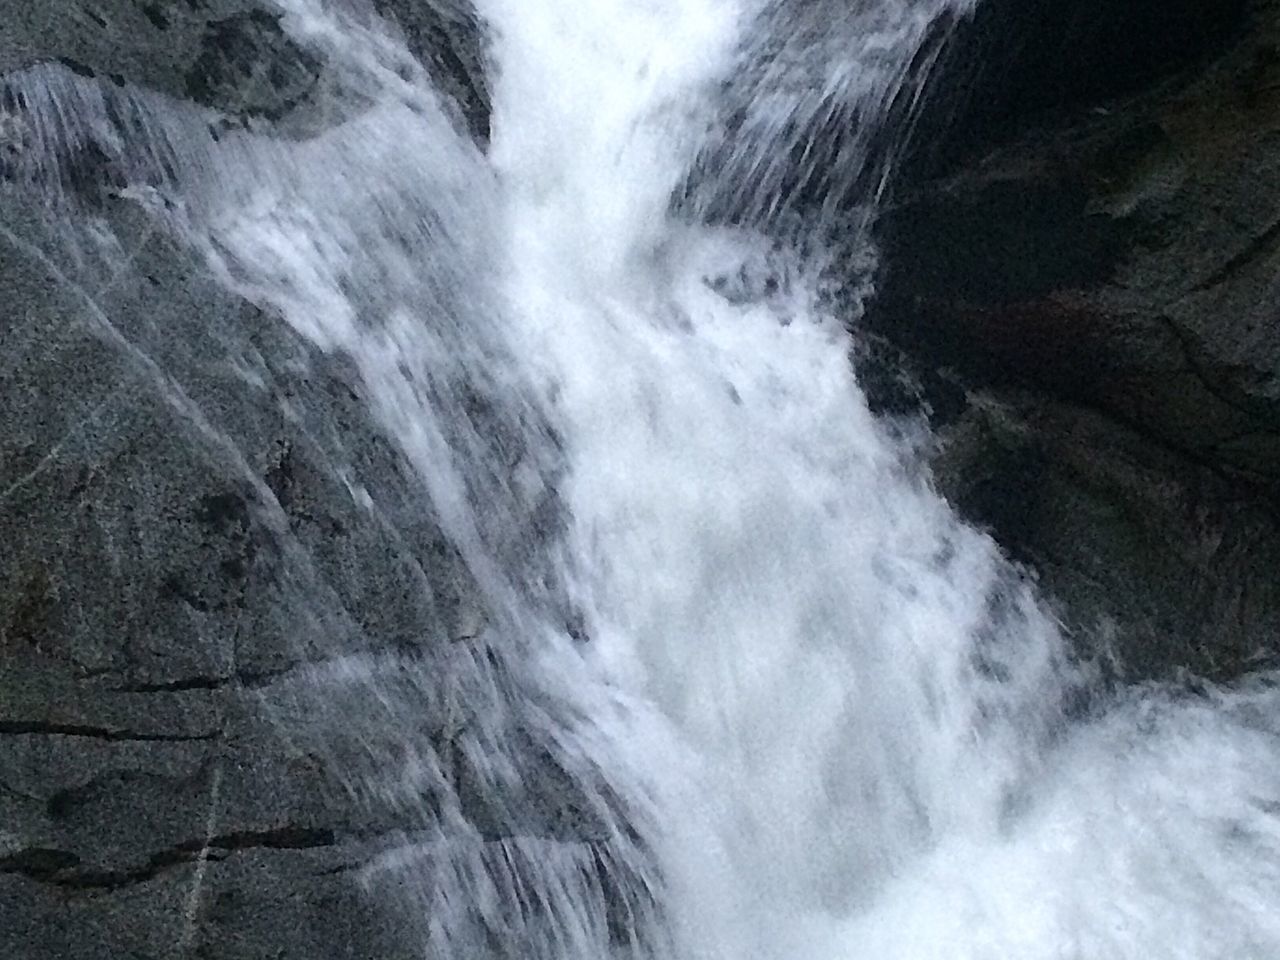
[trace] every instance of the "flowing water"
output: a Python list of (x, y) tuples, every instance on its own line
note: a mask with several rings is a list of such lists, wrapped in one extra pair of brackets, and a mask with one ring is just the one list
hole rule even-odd
[[(243, 130), (210, 135), (211, 113), (42, 67), (19, 79), (33, 179), (66, 183), (65, 158), (88, 142), (115, 168), (120, 190), (203, 253), (224, 283), (355, 365), (377, 421), (411, 461), (483, 596), (484, 618), (470, 641), (417, 673), (375, 658), (342, 660), (314, 682), (364, 693), (364, 726), (394, 740), (421, 712), (447, 717), (445, 734), (405, 741), (351, 774), (354, 790), (394, 801), (416, 828), (367, 873), (371, 888), (390, 875), (430, 957), (668, 957), (690, 960), (874, 958), (1272, 958), (1280, 955), (1280, 696), (1271, 677), (1198, 696), (1145, 686), (1083, 711), (1087, 681), (1025, 577), (938, 497), (913, 447), (873, 417), (851, 371), (847, 330), (864, 298), (874, 208), (940, 29), (970, 6), (964, 0), (767, 2), (750, 0), (480, 0), (494, 78), (493, 141), (484, 155), (458, 130), (401, 42), (366, 12), (311, 0), (287, 0), (285, 29), (326, 60), (331, 116), (319, 132), (291, 139)], [(528, 797), (574, 797), (569, 823)]]

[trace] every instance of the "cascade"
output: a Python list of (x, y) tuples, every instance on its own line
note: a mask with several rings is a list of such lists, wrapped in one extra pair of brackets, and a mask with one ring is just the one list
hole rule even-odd
[[(284, 0), (286, 31), (327, 63), (329, 117), (306, 136), (220, 127), (214, 112), (41, 65), (8, 80), (26, 126), (16, 173), (49, 192), (50, 209), (75, 220), (68, 193), (89, 151), (118, 191), (199, 254), (224, 285), (354, 366), (375, 419), (412, 465), (484, 601), (474, 637), (416, 666), (377, 656), (340, 658), (312, 675), (319, 730), (369, 741), (350, 789), (395, 805), (407, 824), (403, 839), (363, 873), (370, 890), (418, 919), (427, 957), (722, 960), (909, 958), (1242, 958), (1280, 955), (1280, 693), (1270, 675), (1196, 697), (1152, 685), (1097, 703), (1032, 581), (938, 495), (910, 437), (873, 416), (851, 370), (848, 328), (872, 290), (865, 265), (841, 277), (842, 257), (875, 259), (867, 232), (941, 34), (969, 1), (479, 0), (494, 78), (493, 143), (482, 153), (442, 107), (429, 78), (390, 29), (356, 5)], [(538, 797), (576, 796), (568, 823)], [(440, 730), (419, 730), (425, 715), (449, 718)]]

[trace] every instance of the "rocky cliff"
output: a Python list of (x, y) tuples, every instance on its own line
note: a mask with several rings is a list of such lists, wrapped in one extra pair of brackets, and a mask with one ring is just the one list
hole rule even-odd
[[(887, 267), (868, 324), (863, 366), (889, 409), (923, 397), (940, 432), (939, 483), (958, 505), (1036, 570), (1083, 645), (1106, 653), (1112, 667), (1128, 677), (1166, 676), (1183, 668), (1220, 679), (1260, 665), (1273, 656), (1280, 633), (1280, 327), (1276, 304), (1280, 259), (1280, 15), (1275, 3), (1058, 5), (1035, 56), (1050, 61), (1035, 80), (1024, 19), (981, 16), (956, 36), (954, 54), (934, 78), (936, 105), (921, 118), (920, 143), (878, 228)], [(982, 50), (990, 77), (977, 76), (962, 51)], [(884, 371), (915, 370), (906, 393)]]
[[(483, 614), (471, 580), (438, 526), (420, 480), (370, 416), (357, 375), (339, 358), (320, 354), (279, 319), (227, 293), (191, 253), (164, 236), (136, 203), (119, 195), (108, 158), (89, 140), (59, 160), (58, 193), (21, 176), (35, 134), (22, 71), (46, 63), (113, 88), (155, 92), (214, 108), (225, 122), (302, 137), (328, 121), (324, 61), (288, 38), (273, 7), (237, 0), (0, 3), (0, 549), (0, 956), (15, 959), (420, 957), (425, 917), (366, 868), (428, 824), (445, 800), (379, 795), (366, 789), (371, 765), (404, 763), (414, 744), (451, 755), (449, 802), (494, 837), (503, 823), (486, 812), (461, 749), (452, 747), (440, 700), (405, 680), (401, 698), (376, 697), (344, 666), (350, 657), (393, 676), (464, 674)], [(476, 137), (486, 133), (478, 32), (459, 7), (385, 3)], [(523, 817), (557, 816), (567, 803), (550, 773), (528, 777)]]

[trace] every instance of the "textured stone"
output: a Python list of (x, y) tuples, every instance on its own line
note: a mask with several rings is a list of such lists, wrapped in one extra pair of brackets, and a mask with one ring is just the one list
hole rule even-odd
[[(118, 960), (123, 957), (153, 960), (180, 955), (218, 960), (236, 958), (334, 957), (343, 960), (405, 960), (422, 955), (415, 939), (387, 935), (395, 928), (375, 902), (364, 896), (352, 876), (372, 853), (368, 842), (336, 844), (317, 836), (279, 834), (271, 836), (217, 837), (207, 850), (200, 841), (165, 853), (143, 871), (128, 877), (86, 877), (74, 882), (13, 872), (0, 873), (0, 951), (12, 958), (58, 957), (62, 960)], [(51, 865), (57, 858), (52, 852), (44, 858)]]
[(489, 136), (490, 93), (485, 60), (485, 33), (469, 0), (435, 0), (425, 3), (414, 0), (374, 0), (374, 7), (381, 15), (401, 28), (409, 47), (426, 66), (439, 90), (446, 94), (458, 111), (463, 122), (477, 142), (487, 143)]
[[(73, 229), (17, 185), (0, 185), (0, 383), (0, 540), (0, 916), (0, 952), (16, 958), (170, 956), (182, 936), (194, 957), (395, 957), (419, 936), (405, 917), (378, 920), (352, 874), (330, 859), (309, 872), (311, 851), (387, 836), (436, 816), (433, 797), (382, 798), (361, 780), (385, 772), (369, 751), (404, 736), (403, 728), (380, 726), (373, 690), (351, 681), (350, 700), (370, 718), (360, 737), (335, 734), (352, 720), (331, 708), (342, 688), (311, 682), (308, 673), (346, 657), (382, 657), (411, 666), (475, 632), (477, 599), (468, 575), (439, 529), (420, 481), (369, 416), (356, 380), (343, 362), (307, 347), (282, 321), (222, 291), (199, 263), (159, 233), (132, 203), (101, 194), (95, 201), (100, 230)], [(210, 849), (196, 920), (184, 921), (204, 848)], [(422, 724), (440, 723), (421, 702)]]
[(942, 454), (934, 466), (940, 488), (962, 511), (989, 524), (1013, 556), (1038, 572), (1083, 655), (1097, 659), (1105, 674), (1129, 680), (1170, 676), (1181, 670), (1222, 681), (1274, 663), (1280, 616), (1280, 516), (1267, 500), (1098, 413), (1024, 392), (972, 393), (970, 408), (942, 431)]
[[(328, 111), (350, 79), (291, 38), (279, 11), (264, 3), (58, 4), (0, 20), (0, 72), (60, 59), (63, 66), (0, 77), (0, 955), (22, 960), (188, 956), (223, 960), (420, 957), (455, 874), (501, 867), (506, 843), (563, 847), (601, 870), (597, 895), (624, 882), (610, 845), (631, 843), (600, 823), (596, 770), (569, 770), (547, 742), (545, 718), (554, 706), (527, 703), (529, 694), (502, 664), (485, 600), (439, 523), (426, 484), (373, 414), (355, 365), (297, 335), (281, 317), (230, 294), (155, 213), (171, 194), (147, 185), (169, 180), (176, 171), (134, 166), (96, 128), (90, 137), (36, 135), (23, 91), (95, 107), (95, 89), (120, 91), (103, 124), (141, 97), (147, 119), (157, 91), (223, 114), (210, 124), (215, 140), (225, 124), (246, 124), (262, 135), (306, 138), (341, 114)], [(469, 8), (456, 4), (383, 4), (478, 140), (488, 128), (479, 31)], [(477, 390), (466, 394), (472, 420), (516, 465), (524, 439)], [(524, 528), (501, 531), (506, 556), (540, 556), (538, 537), (553, 535), (556, 508), (548, 492)], [(442, 845), (456, 846), (463, 865), (438, 863)], [(197, 122), (217, 115), (175, 106), (173, 113)], [(358, 94), (338, 105), (365, 108)]]
[[(121, 85), (134, 85), (216, 109), (233, 122), (274, 122), (287, 132), (305, 134), (324, 126), (325, 119), (344, 115), (327, 84), (323, 54), (300, 45), (281, 27), (282, 10), (270, 0), (43, 0), (39, 3), (7, 0), (0, 4), (0, 76), (41, 62), (58, 61), (82, 75)], [(431, 0), (424, 2), (377, 0), (374, 7), (401, 26), (412, 48), (439, 85), (449, 106), (479, 142), (487, 139), (489, 100), (483, 72), (480, 27), (466, 0)]]
[[(1121, 671), (1144, 677), (1185, 668), (1223, 678), (1260, 664), (1275, 650), (1280, 607), (1273, 542), (1280, 528), (1280, 325), (1275, 306), (1280, 263), (1280, 196), (1274, 187), (1280, 168), (1280, 58), (1276, 58), (1280, 6), (1262, 1), (1251, 5), (1248, 27), (1219, 58), (1136, 95), (1117, 77), (1125, 96), (1022, 119), (1036, 128), (938, 181), (903, 180), (878, 229), (887, 269), (869, 321), (863, 367), (887, 409), (910, 409), (913, 391), (931, 403), (946, 446), (940, 480), (972, 517), (988, 525), (1011, 552), (1037, 566), (1076, 632), (1098, 642), (1097, 623), (1110, 621)], [(913, 368), (915, 390), (894, 389), (884, 359)], [(1205, 30), (1205, 51), (1228, 32)], [(1226, 6), (1217, 12), (1232, 24), (1235, 12)]]

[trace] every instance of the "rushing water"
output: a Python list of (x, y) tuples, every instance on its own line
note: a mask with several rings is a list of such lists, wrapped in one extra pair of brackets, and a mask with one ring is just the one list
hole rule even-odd
[[(826, 958), (1264, 958), (1280, 956), (1280, 698), (1269, 678), (1205, 696), (1144, 687), (1084, 715), (1067, 707), (1085, 682), (1031, 587), (988, 538), (956, 519), (907, 445), (873, 418), (851, 372), (846, 327), (867, 291), (841, 257), (869, 257), (866, 233), (896, 141), (941, 24), (967, 11), (963, 0), (766, 3), (742, 0), (481, 0), (495, 78), (493, 141), (487, 156), (457, 131), (409, 53), (378, 22), (314, 0), (287, 0), (286, 29), (326, 59), (334, 122), (295, 141), (242, 131), (210, 136), (211, 114), (42, 67), (20, 79), (31, 178), (65, 184), (64, 160), (88, 143), (117, 171), (119, 189), (200, 250), (229, 288), (272, 309), (320, 348), (352, 359), (378, 420), (412, 462), (484, 597), (485, 621), (474, 639), (417, 674), (379, 660), (342, 661), (316, 682), (366, 692), (364, 724), (393, 739), (421, 710), (449, 716), (451, 752), (422, 739), (351, 773), (355, 789), (395, 800), (417, 830), (368, 876), (391, 875), (433, 958), (662, 956), (703, 960)], [(557, 823), (524, 803), (531, 782), (551, 778), (579, 802), (576, 823)], [(460, 766), (484, 800), (485, 824), (459, 787)]]

